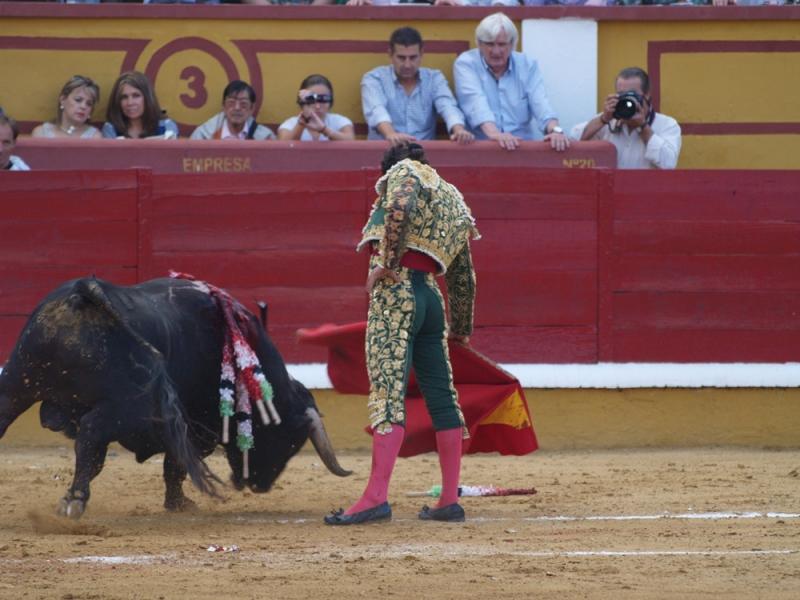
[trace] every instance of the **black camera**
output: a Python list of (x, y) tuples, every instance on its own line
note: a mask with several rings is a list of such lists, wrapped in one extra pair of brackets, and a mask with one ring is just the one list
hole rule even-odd
[(621, 93), (617, 95), (618, 101), (613, 114), (613, 118), (623, 120), (627, 120), (633, 117), (644, 103), (643, 97), (633, 90)]
[(320, 94), (312, 93), (303, 97), (302, 99), (298, 98), (298, 104), (302, 106), (303, 105), (309, 105), (319, 103), (332, 103), (333, 97), (331, 94)]

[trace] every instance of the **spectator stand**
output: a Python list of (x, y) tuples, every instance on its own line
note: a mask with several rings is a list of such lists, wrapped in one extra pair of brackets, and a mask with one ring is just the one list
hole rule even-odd
[[(104, 94), (95, 116), (103, 114), (108, 90), (121, 71), (136, 69), (148, 74), (167, 113), (178, 122), (184, 135), (219, 110), (222, 90), (230, 79), (241, 78), (252, 82), (259, 96), (259, 120), (273, 127), (296, 112), (295, 93), (302, 73), (323, 72), (331, 78), (337, 91), (336, 110), (354, 120), (358, 134), (365, 134), (358, 84), (363, 72), (386, 62), (386, 41), (393, 28), (412, 22), (426, 40), (424, 65), (440, 69), (451, 78), (454, 57), (474, 44), (474, 28), (480, 18), (494, 11), (490, 8), (405, 6), (391, 7), (194, 6), (74, 5), (0, 3), (0, 31), (14, 33), (0, 35), (0, 71), (7, 81), (18, 82), (14, 94), (0, 99), (6, 111), (20, 121), (24, 133), (51, 116), (55, 82), (79, 69), (98, 81)], [(504, 9), (522, 31), (522, 48), (539, 58), (557, 109), (565, 115), (564, 126), (595, 108), (610, 89), (615, 75), (622, 67), (640, 65), (651, 74), (656, 107), (681, 122), (685, 136), (680, 166), (686, 168), (799, 168), (800, 119), (795, 102), (800, 82), (781, 73), (796, 71), (800, 45), (796, 32), (800, 13), (791, 7), (585, 7), (553, 6)], [(148, 23), (146, 31), (132, 33), (130, 23)], [(175, 20), (182, 21), (181, 33), (176, 33)]]

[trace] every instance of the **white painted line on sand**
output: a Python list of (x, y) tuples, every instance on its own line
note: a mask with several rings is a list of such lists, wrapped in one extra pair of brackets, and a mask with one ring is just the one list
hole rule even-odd
[[(483, 556), (488, 557), (500, 555), (534, 558), (577, 558), (608, 557), (666, 557), (769, 556), (800, 554), (800, 550), (794, 549), (710, 550), (587, 550), (562, 551), (554, 550), (532, 551), (496, 550), (489, 547), (471, 548), (450, 548), (446, 546), (437, 552), (435, 548), (427, 547), (416, 550), (405, 548), (394, 550), (384, 547), (374, 552), (361, 548), (352, 549), (359, 557), (390, 558), (403, 558), (407, 556), (420, 554), (432, 559), (442, 556), (452, 557)], [(176, 559), (175, 555), (164, 554), (160, 555), (117, 556), (90, 556), (61, 559), (61, 562), (72, 564), (143, 565), (168, 562), (174, 565), (179, 565), (196, 562), (192, 560)], [(289, 557), (278, 554), (259, 552), (249, 556), (249, 552), (243, 551), (237, 554), (237, 559), (252, 560), (302, 560), (303, 553), (295, 554)], [(325, 556), (312, 552), (305, 556), (310, 561), (325, 561)]]
[(76, 563), (95, 563), (109, 565), (120, 565), (124, 564), (141, 565), (150, 564), (167, 560), (175, 556), (165, 554), (163, 555), (141, 555), (119, 556), (89, 556), (61, 559), (62, 562), (71, 564)]
[(775, 550), (761, 550), (755, 549), (753, 550), (636, 550), (621, 551), (603, 550), (594, 551), (590, 550), (582, 551), (554, 551), (510, 552), (515, 556), (538, 557), (615, 557), (640, 556), (742, 556), (765, 555), (782, 555), (799, 554), (800, 550), (783, 549)]
[[(101, 565), (121, 565), (142, 566), (160, 564), (181, 567), (188, 567), (207, 564), (207, 560), (230, 560), (291, 565), (300, 562), (325, 564), (334, 556), (338, 560), (405, 559), (411, 556), (426, 560), (453, 559), (472, 557), (480, 557), (565, 558), (682, 557), (692, 558), (715, 557), (768, 557), (800, 554), (800, 549), (783, 548), (779, 549), (752, 548), (748, 549), (634, 549), (520, 550), (498, 547), (490, 543), (442, 543), (368, 544), (351, 546), (329, 543), (319, 547), (289, 551), (274, 552), (244, 548), (234, 554), (215, 554), (211, 556), (202, 556), (208, 552), (190, 553), (175, 553), (132, 555), (94, 555), (55, 559), (55, 561), (68, 564)], [(0, 559), (0, 565), (15, 565), (41, 562), (41, 558)], [(43, 562), (51, 563), (52, 558)]]
[(695, 513), (673, 513), (665, 512), (661, 514), (649, 515), (571, 516), (555, 516), (523, 517), (522, 521), (614, 521), (670, 519), (707, 520), (742, 519), (756, 519), (760, 518), (779, 519), (793, 519), (800, 518), (800, 513), (758, 512), (717, 512)]
[[(666, 511), (658, 514), (634, 515), (585, 515), (571, 516), (567, 515), (516, 517), (496, 517), (468, 516), (467, 521), (471, 523), (516, 522), (565, 522), (588, 521), (637, 521), (660, 520), (733, 520), (762, 519), (800, 519), (800, 513), (778, 512), (759, 512), (753, 511), (739, 512), (731, 511), (707, 512), (671, 513)], [(315, 517), (311, 518), (304, 517), (292, 519), (283, 518), (267, 519), (237, 516), (233, 520), (254, 523), (299, 524), (318, 523), (321, 519)], [(416, 518), (392, 518), (397, 522), (415, 522)]]

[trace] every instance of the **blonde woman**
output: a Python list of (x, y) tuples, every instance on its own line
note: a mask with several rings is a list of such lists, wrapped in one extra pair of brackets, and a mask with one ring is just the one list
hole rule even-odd
[(89, 120), (95, 106), (99, 102), (100, 92), (98, 85), (90, 78), (79, 75), (75, 75), (65, 83), (58, 97), (58, 107), (56, 116), (53, 121), (43, 123), (32, 130), (32, 137), (55, 138), (70, 138), (97, 139), (102, 137), (100, 130), (89, 124)]

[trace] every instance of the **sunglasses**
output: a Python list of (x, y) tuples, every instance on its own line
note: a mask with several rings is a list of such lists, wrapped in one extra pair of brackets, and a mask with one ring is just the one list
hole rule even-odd
[(307, 105), (319, 103), (332, 103), (333, 97), (331, 94), (317, 94), (313, 93), (307, 95), (301, 99), (298, 99), (298, 104), (302, 106), (303, 105)]

